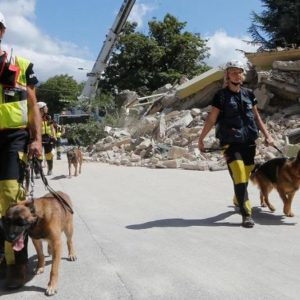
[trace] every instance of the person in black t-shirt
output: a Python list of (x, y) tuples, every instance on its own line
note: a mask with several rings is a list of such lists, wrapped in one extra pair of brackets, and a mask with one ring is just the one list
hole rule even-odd
[(267, 145), (274, 145), (274, 140), (267, 130), (263, 122), (256, 106), (257, 102), (254, 95), (251, 90), (242, 87), (244, 76), (244, 67), (242, 63), (238, 61), (231, 61), (226, 64), (225, 71), (226, 87), (217, 92), (212, 103), (212, 108), (206, 120), (198, 141), (199, 150), (203, 152), (205, 151), (204, 139), (215, 124), (216, 126), (216, 135), (219, 139), (234, 187), (234, 204), (239, 207), (242, 218), (242, 226), (250, 228), (254, 226), (254, 222), (251, 215), (251, 207), (247, 190), (249, 177), (251, 172), (254, 168), (254, 160), (256, 149), (255, 141), (258, 136), (258, 129), (261, 131), (265, 138)]

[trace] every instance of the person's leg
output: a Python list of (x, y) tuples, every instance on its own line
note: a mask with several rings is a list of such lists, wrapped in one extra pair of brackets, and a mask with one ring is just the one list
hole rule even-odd
[(233, 182), (234, 188), (235, 198), (240, 208), (241, 213), (243, 216), (250, 215), (251, 215), (251, 208), (250, 203), (248, 197), (247, 187), (246, 174), (246, 169), (243, 160), (241, 160), (239, 156), (238, 158), (238, 153), (235, 153), (235, 158), (228, 162), (228, 168)]
[(47, 171), (47, 175), (52, 175), (53, 167), (53, 155), (52, 151), (53, 149), (53, 145), (49, 143), (45, 145), (45, 157), (47, 162), (47, 166), (48, 170)]
[[(24, 248), (20, 251), (14, 251), (10, 242), (5, 242), (5, 259), (7, 267), (6, 288), (11, 289), (15, 289), (19, 288), (24, 285), (25, 281), (25, 268), (28, 262), (27, 243), (28, 239), (25, 238), (24, 243)], [(21, 184), (16, 180), (0, 180), (0, 188), (1, 210), (4, 213), (12, 203), (16, 203), (17, 201), (25, 199), (25, 192)]]
[(239, 148), (235, 147), (226, 151), (226, 158), (229, 172), (231, 176), (234, 186), (235, 200), (238, 205), (240, 209), (240, 212), (243, 218), (243, 225), (246, 227), (253, 227), (254, 223), (251, 217), (251, 206), (247, 190), (249, 177), (252, 170), (254, 166), (254, 158), (252, 149), (246, 149), (243, 147)]
[[(24, 177), (24, 169), (21, 161), (27, 159), (26, 155), (28, 139), (29, 136), (27, 131), (23, 130), (9, 131), (5, 137), (6, 141), (5, 147), (1, 147), (0, 152), (0, 216), (2, 217), (5, 213), (8, 207), (12, 204), (25, 199), (25, 191), (20, 180)], [(28, 260), (27, 251), (27, 239), (24, 242), (24, 248), (18, 252), (14, 252), (10, 243), (5, 242), (5, 259), (7, 267), (6, 270), (6, 287), (12, 289), (18, 288), (24, 285), (25, 281), (25, 277), (24, 266), (26, 266)]]

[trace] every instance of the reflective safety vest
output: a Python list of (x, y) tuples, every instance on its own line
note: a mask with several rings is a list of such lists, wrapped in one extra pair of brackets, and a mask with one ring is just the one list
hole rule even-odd
[(24, 58), (17, 56), (11, 56), (11, 65), (16, 67), (19, 69), (19, 73), (17, 76), (16, 81), (13, 87), (7, 87), (0, 83), (0, 130), (5, 129), (9, 129), (26, 128), (28, 125), (28, 115), (27, 90), (26, 71), (29, 65), (30, 65), (30, 61)]
[(43, 120), (42, 125), (42, 135), (47, 135), (52, 136), (53, 134), (52, 135), (51, 123), (50, 125), (49, 121), (45, 120)]

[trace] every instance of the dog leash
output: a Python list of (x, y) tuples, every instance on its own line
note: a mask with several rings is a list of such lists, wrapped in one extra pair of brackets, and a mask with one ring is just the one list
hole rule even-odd
[[(74, 212), (72, 208), (67, 201), (52, 188), (51, 187), (48, 183), (47, 179), (44, 174), (41, 164), (35, 156), (32, 158), (31, 169), (31, 173), (33, 178), (33, 170), (35, 166), (36, 166), (41, 176), (41, 178), (45, 186), (51, 194), (55, 197), (65, 210), (68, 210), (72, 215)], [(33, 190), (32, 189), (32, 194), (33, 194)], [(32, 196), (33, 199), (33, 195)]]
[(216, 152), (224, 150), (221, 148), (205, 148), (203, 152), (206, 153)]
[(29, 175), (30, 189), (28, 197), (29, 200), (33, 201), (34, 197), (33, 198), (34, 190), (34, 172), (33, 161), (31, 160), (28, 161), (29, 167)]
[(275, 145), (273, 145), (273, 149), (274, 148), (283, 156), (281, 157), (285, 157), (286, 159), (286, 157), (282, 151)]

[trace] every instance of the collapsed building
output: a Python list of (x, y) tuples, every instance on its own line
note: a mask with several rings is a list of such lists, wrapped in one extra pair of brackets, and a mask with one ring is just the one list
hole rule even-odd
[[(107, 136), (92, 146), (88, 159), (117, 165), (134, 166), (141, 166), (155, 168), (177, 168), (193, 170), (218, 170), (226, 168), (225, 162), (218, 148), (218, 142), (212, 129), (206, 139), (206, 146), (212, 151), (208, 153), (201, 153), (198, 149), (198, 138), (208, 114), (213, 96), (223, 85), (224, 79), (224, 70), (214, 68), (190, 80), (183, 78), (180, 83), (174, 86), (169, 84), (161, 88), (148, 97), (140, 97), (133, 91), (123, 91), (118, 95), (119, 99), (123, 104), (122, 108), (124, 117), (122, 128), (114, 128), (106, 127)], [(253, 53), (245, 53), (249, 63), (249, 69), (246, 75), (245, 85), (253, 89), (258, 102), (258, 107), (269, 131), (273, 136), (281, 153), (274, 148), (265, 146), (263, 138), (259, 137), (257, 141), (257, 160), (264, 161), (283, 154), (289, 157), (294, 156), (300, 147), (300, 49), (287, 49), (287, 50)]]

